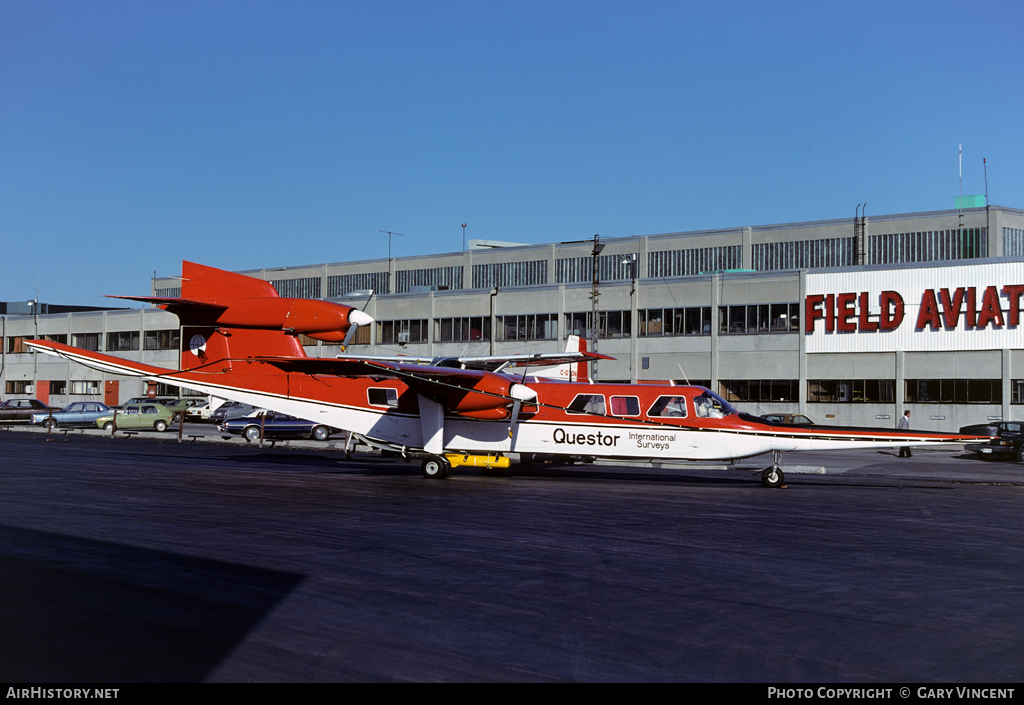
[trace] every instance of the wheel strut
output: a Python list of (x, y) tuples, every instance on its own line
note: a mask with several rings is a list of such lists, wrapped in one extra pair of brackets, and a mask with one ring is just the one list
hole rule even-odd
[(773, 464), (764, 470), (761, 475), (761, 479), (764, 486), (770, 488), (777, 488), (783, 486), (785, 482), (785, 478), (783, 473), (779, 466), (781, 458), (781, 451), (773, 450)]

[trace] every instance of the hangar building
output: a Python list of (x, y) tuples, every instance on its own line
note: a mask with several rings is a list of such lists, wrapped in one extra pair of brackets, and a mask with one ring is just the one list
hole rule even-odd
[[(475, 241), (463, 252), (247, 271), (242, 273), (271, 281), (281, 296), (330, 299), (363, 308), (377, 323), (361, 331), (349, 353), (449, 356), (558, 351), (571, 333), (586, 337), (596, 309), (597, 350), (617, 359), (599, 363), (595, 375), (602, 381), (674, 380), (707, 386), (749, 413), (804, 413), (817, 422), (892, 428), (904, 409), (911, 409), (914, 428), (947, 431), (986, 420), (1024, 418), (1024, 210), (994, 206), (963, 209), (533, 245)], [(34, 396), (55, 405), (91, 399), (115, 403), (146, 392), (144, 384), (23, 351), (22, 341), (37, 336), (175, 369), (181, 340), (176, 316), (151, 308), (2, 316), (4, 398)], [(177, 277), (154, 278), (152, 295), (175, 296), (181, 292)], [(308, 355), (331, 357), (339, 347), (305, 338)]]

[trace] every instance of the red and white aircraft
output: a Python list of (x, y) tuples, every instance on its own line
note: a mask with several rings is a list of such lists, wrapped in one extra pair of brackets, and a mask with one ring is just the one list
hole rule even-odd
[[(497, 357), (465, 357), (425, 361), (412, 358), (345, 355), (334, 358), (308, 358), (298, 340), (298, 333), (323, 341), (348, 344), (359, 326), (373, 322), (369, 315), (345, 305), (323, 301), (281, 298), (269, 282), (184, 261), (181, 298), (119, 297), (152, 303), (177, 315), (182, 324), (181, 370), (170, 370), (43, 340), (27, 341), (28, 347), (110, 373), (156, 381), (258, 406), (357, 433), (380, 445), (401, 451), (426, 451), (421, 471), (428, 478), (445, 478), (453, 466), (508, 467), (508, 453), (578, 455), (623, 459), (728, 461), (774, 452), (774, 463), (762, 472), (762, 483), (772, 488), (785, 482), (778, 460), (783, 451), (873, 448), (961, 443), (978, 437), (938, 433), (774, 424), (739, 411), (704, 387), (590, 383), (585, 372), (587, 361), (608, 357), (585, 351)], [(514, 375), (508, 371), (513, 365), (523, 371)]]

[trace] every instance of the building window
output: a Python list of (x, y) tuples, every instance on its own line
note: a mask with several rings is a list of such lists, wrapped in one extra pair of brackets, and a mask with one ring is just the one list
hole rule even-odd
[(525, 340), (552, 340), (557, 339), (557, 314), (526, 314), (522, 315), (514, 315), (496, 316), (497, 335), (496, 339), (500, 341)]
[(879, 380), (808, 380), (808, 402), (845, 403), (894, 403), (895, 380)]
[(101, 334), (97, 333), (72, 334), (72, 346), (91, 351), (99, 351), (100, 339)]
[(328, 276), (327, 293), (328, 298), (344, 296), (353, 292), (371, 290), (377, 293), (387, 293), (388, 271), (356, 274)]
[(277, 292), (280, 297), (289, 298), (296, 298), (319, 299), (321, 296), (321, 277), (308, 277), (301, 278), (278, 280), (271, 280), (270, 282)]
[(868, 237), (867, 256), (870, 263), (879, 264), (966, 259), (980, 258), (987, 251), (986, 242), (987, 234), (985, 228), (972, 228), (960, 230), (953, 229), (935, 231), (881, 234)]
[(1024, 380), (1011, 380), (1011, 404), (1024, 404)]
[(648, 278), (659, 278), (697, 275), (702, 273), (741, 268), (742, 256), (741, 245), (729, 246), (650, 252), (648, 256)]
[(145, 350), (178, 350), (180, 346), (180, 329), (167, 329), (169, 330), (147, 331), (144, 334), (144, 342)]
[(37, 337), (43, 340), (65, 344), (67, 343), (67, 334), (45, 334)]
[(179, 298), (181, 295), (181, 287), (175, 287), (173, 288), (159, 288), (155, 290), (154, 297), (169, 298)]
[(905, 399), (907, 403), (966, 404), (979, 403), (1002, 404), (1002, 379), (920, 379), (905, 381)]
[(476, 317), (465, 317), (434, 319), (435, 331), (434, 342), (468, 342), (486, 340), (490, 340), (490, 316), (480, 316)]
[[(602, 339), (621, 338), (627, 338), (631, 336), (631, 311), (627, 310), (619, 311), (598, 311), (598, 337)], [(565, 313), (566, 335), (588, 336), (591, 325), (592, 312)]]
[(7, 354), (14, 354), (27, 353), (28, 351), (23, 344), (25, 340), (30, 339), (23, 336), (19, 336), (15, 337), (7, 337)]
[(51, 380), (49, 383), (49, 395), (67, 395), (67, 381), (59, 381)]
[[(557, 259), (555, 269), (556, 283), (593, 282), (593, 256), (578, 257)], [(604, 282), (627, 280), (632, 279), (636, 274), (633, 270), (632, 254), (612, 254), (597, 257), (598, 280)]]
[(84, 380), (80, 381), (70, 381), (70, 393), (73, 395), (96, 395), (100, 393), (100, 384), (98, 381), (90, 380)]
[(124, 331), (120, 332), (107, 333), (107, 351), (132, 351), (139, 350), (139, 335), (138, 331)]
[(752, 267), (759, 271), (767, 271), (851, 266), (855, 264), (855, 237), (842, 238), (764, 243), (754, 244), (752, 248)]
[(26, 380), (7, 380), (5, 386), (6, 390), (6, 394), (34, 394), (34, 386), (32, 381)]
[(410, 270), (401, 270), (396, 273), (396, 293), (405, 293), (421, 287), (429, 289), (446, 290), (461, 290), (463, 286), (463, 266), (453, 266)]
[(497, 263), (473, 265), (472, 272), (473, 288), (507, 288), (547, 284), (547, 260), (535, 261)]
[(377, 321), (377, 344), (398, 344), (427, 342), (428, 328), (428, 319), (412, 319), (408, 320)]
[(1024, 256), (1024, 229), (1019, 229), (1003, 227), (1003, 256), (1013, 256), (1017, 257)]
[(799, 332), (799, 304), (793, 303), (781, 304), (755, 304), (719, 307), (719, 334), (755, 334)]
[(648, 309), (639, 311), (639, 327), (638, 336), (644, 337), (694, 335), (711, 335), (711, 307), (688, 307), (669, 309)]
[(799, 402), (799, 380), (720, 380), (719, 385), (719, 394), (728, 401), (755, 402)]

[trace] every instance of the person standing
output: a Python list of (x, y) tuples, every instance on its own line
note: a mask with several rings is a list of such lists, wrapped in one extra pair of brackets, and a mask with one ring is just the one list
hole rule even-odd
[[(911, 413), (910, 410), (906, 410), (903, 416), (899, 421), (897, 425), (897, 430), (910, 430), (910, 417)], [(899, 457), (912, 457), (912, 453), (909, 446), (904, 446), (900, 448)]]

